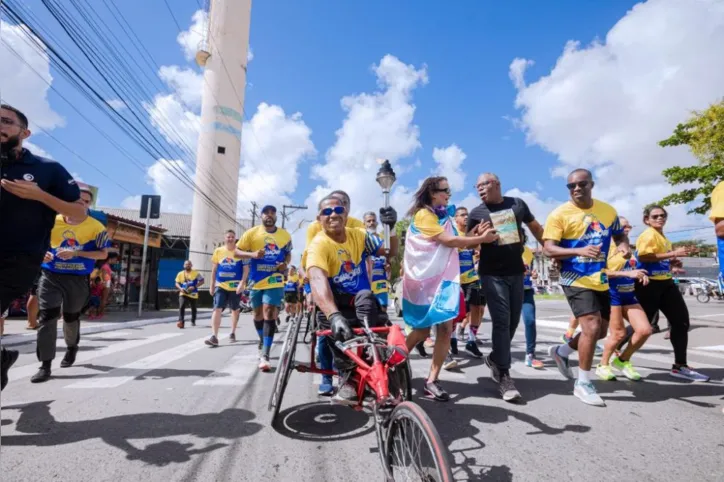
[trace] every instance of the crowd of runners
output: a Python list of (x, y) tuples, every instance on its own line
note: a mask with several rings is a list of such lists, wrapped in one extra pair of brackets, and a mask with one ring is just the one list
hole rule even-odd
[[(242, 294), (248, 292), (259, 345), (259, 370), (271, 371), (270, 353), (284, 307), (287, 323), (309, 313), (318, 328), (332, 329), (331, 338), (320, 337), (316, 349), (320, 368), (337, 370), (339, 381), (323, 376), (318, 394), (333, 396), (338, 403), (357, 403), (356, 392), (346, 381), (352, 367), (333, 342), (351, 337), (351, 329), (366, 319), (371, 327), (389, 324), (390, 261), (404, 248), (401, 264), (403, 319), (407, 328), (407, 350), (430, 359), (430, 370), (424, 384), (425, 394), (440, 402), (449, 400), (441, 371), (456, 367), (460, 341), (469, 356), (483, 359), (506, 402), (523, 399), (511, 376), (511, 344), (522, 316), (526, 342), (525, 364), (532, 369), (543, 368), (542, 356), (552, 359), (563, 377), (573, 379), (573, 394), (586, 404), (604, 406), (592, 379), (611, 381), (620, 376), (637, 381), (642, 378), (635, 368), (635, 355), (655, 329), (660, 311), (668, 320), (674, 355), (670, 375), (693, 381), (708, 381), (709, 377), (690, 367), (687, 360), (689, 316), (685, 301), (671, 278), (689, 252), (688, 248), (673, 249), (664, 232), (668, 214), (663, 206), (647, 206), (640, 215), (647, 228), (630, 244), (631, 223), (607, 203), (593, 198), (594, 180), (590, 170), (577, 169), (570, 173), (565, 184), (570, 199), (553, 211), (541, 225), (523, 199), (503, 195), (501, 180), (492, 172), (480, 175), (475, 186), (482, 202), (471, 208), (450, 206), (451, 191), (446, 177), (425, 178), (413, 198), (404, 245), (397, 239), (397, 211), (388, 207), (365, 213), (361, 220), (351, 216), (351, 200), (343, 190), (333, 191), (318, 203), (316, 220), (309, 225), (299, 267), (292, 266), (292, 234), (277, 225), (277, 209), (270, 204), (261, 209), (261, 224), (245, 231), (239, 240), (231, 229), (211, 257), (212, 269), (208, 281), (187, 261), (175, 280), (179, 295), (179, 328), (185, 328), (187, 307), (195, 326), (199, 292), (207, 286), (214, 301), (210, 336), (204, 342), (212, 348), (219, 345), (223, 309), (231, 312), (230, 342), (235, 342)], [(97, 261), (107, 258), (110, 241), (103, 225), (88, 215), (93, 193), (79, 186), (60, 164), (34, 155), (21, 144), (30, 135), (27, 118), (18, 110), (3, 104), (1, 112), (2, 154), (0, 210), (5, 233), (0, 239), (0, 319), (4, 316), (11, 301), (29, 291), (36, 280), (38, 310), (37, 355), (40, 365), (31, 382), (49, 380), (56, 351), (57, 323), (62, 316), (66, 351), (60, 367), (73, 366), (78, 352), (81, 312), (96, 306), (106, 280), (94, 271)], [(530, 235), (559, 268), (561, 285), (572, 312), (571, 326), (560, 345), (552, 346), (543, 356), (536, 349), (536, 323), (534, 254), (526, 245)], [(719, 241), (720, 259), (724, 246), (724, 183), (712, 193), (712, 218)], [(486, 309), (491, 320), (491, 351), (485, 355), (479, 349), (479, 329)], [(2, 388), (18, 352), (2, 348)], [(575, 377), (568, 357), (578, 351), (578, 369)], [(379, 233), (380, 224), (390, 227), (389, 240)], [(598, 366), (592, 366), (597, 348), (602, 352)]]

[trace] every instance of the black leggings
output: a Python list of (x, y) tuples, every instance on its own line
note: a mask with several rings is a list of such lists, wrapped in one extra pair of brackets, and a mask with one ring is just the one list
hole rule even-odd
[(670, 341), (674, 349), (675, 365), (687, 365), (688, 332), (690, 324), (688, 308), (681, 293), (673, 281), (669, 280), (651, 280), (647, 286), (637, 283), (635, 287), (636, 295), (650, 322), (654, 323), (655, 316), (659, 310), (666, 316), (670, 329)]

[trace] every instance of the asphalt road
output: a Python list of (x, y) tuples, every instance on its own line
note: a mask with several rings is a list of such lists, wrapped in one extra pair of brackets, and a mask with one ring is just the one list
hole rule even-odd
[[(272, 430), (266, 408), (274, 375), (256, 371), (256, 338), (249, 315), (244, 315), (235, 345), (222, 338), (220, 348), (210, 349), (202, 343), (208, 332), (208, 321), (182, 331), (169, 324), (134, 327), (84, 336), (76, 366), (64, 370), (57, 366), (63, 354), (61, 339), (52, 381), (37, 386), (28, 382), (37, 367), (33, 344), (18, 345), (22, 356), (10, 372), (11, 382), (2, 393), (0, 478), (3, 482), (60, 480), (97, 482), (127, 480), (166, 481), (365, 481), (383, 480), (371, 420), (366, 414), (330, 404), (316, 395), (317, 376), (293, 373), (283, 404), (284, 428)], [(441, 379), (454, 398), (450, 403), (437, 403), (414, 395), (436, 424), (454, 459), (456, 480), (544, 481), (591, 480), (678, 480), (721, 481), (724, 466), (724, 303), (690, 304), (694, 323), (690, 336), (690, 363), (713, 377), (709, 384), (693, 384), (670, 378), (667, 371), (672, 360), (671, 345), (658, 333), (634, 360), (646, 381), (596, 382), (607, 408), (587, 407), (572, 396), (572, 382), (563, 379), (544, 355), (549, 345), (558, 340), (568, 321), (566, 302), (546, 301), (538, 303), (538, 351), (548, 368), (538, 371), (523, 366), (524, 342), (522, 326), (516, 337), (512, 374), (526, 402), (515, 405), (502, 402), (483, 362), (460, 355), (461, 369), (444, 373)], [(414, 388), (420, 389), (430, 362), (413, 356)], [(296, 357), (308, 360), (308, 348), (300, 344)], [(489, 341), (490, 325), (485, 323), (480, 337)], [(491, 349), (485, 340), (483, 351)]]

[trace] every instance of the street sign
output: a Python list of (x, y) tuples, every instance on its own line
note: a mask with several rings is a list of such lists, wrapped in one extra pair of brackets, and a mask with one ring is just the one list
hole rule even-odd
[(140, 213), (140, 219), (156, 219), (160, 218), (161, 208), (161, 195), (142, 195)]

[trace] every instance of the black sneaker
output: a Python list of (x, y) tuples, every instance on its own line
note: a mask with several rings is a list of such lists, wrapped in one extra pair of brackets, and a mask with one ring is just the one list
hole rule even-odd
[(471, 342), (466, 343), (465, 349), (467, 353), (471, 356), (475, 358), (481, 358), (484, 356), (483, 355), (480, 351), (477, 345), (474, 341), (469, 341)]
[(30, 381), (33, 383), (39, 383), (47, 381), (51, 376), (51, 370), (49, 366), (41, 366), (36, 374), (31, 377)]
[(459, 352), (457, 342), (458, 340), (455, 338), (451, 338), (450, 343), (450, 352), (454, 355), (458, 355)]
[(450, 397), (448, 393), (441, 387), (439, 382), (440, 381), (436, 380), (431, 382), (426, 382), (424, 388), (425, 394), (426, 394), (432, 397), (437, 401), (449, 401)]
[(292, 315), (287, 315), (285, 321), (285, 323), (289, 323), (291, 316)]
[(7, 350), (3, 348), (2, 351), (2, 358), (0, 361), (0, 390), (5, 388), (9, 380), (8, 375), (9, 368), (16, 362), (19, 356), (19, 352), (16, 350)]
[(425, 349), (424, 342), (419, 342), (415, 347), (418, 352), (418, 353), (422, 358), (426, 358), (429, 356)]
[(333, 402), (344, 405), (349, 405), (354, 406), (358, 404), (358, 398), (356, 389), (353, 385), (346, 383), (341, 384), (336, 393), (332, 398)]
[(237, 341), (235, 333), (231, 333), (229, 337), (229, 341), (233, 343)]
[(212, 347), (218, 347), (218, 340), (216, 336), (212, 335), (207, 339), (205, 340), (205, 344)]
[(68, 347), (64, 357), (60, 364), (60, 368), (66, 368), (70, 367), (74, 364), (78, 350), (78, 346), (74, 347)]
[(485, 363), (489, 368), (491, 373), (491, 377), (495, 383), (500, 383), (500, 371), (498, 367), (495, 363), (491, 358), (489, 354), (488, 356), (484, 357)]
[(194, 328), (196, 326), (196, 322), (194, 321), (192, 321), (191, 324)]
[(521, 399), (521, 395), (515, 386), (514, 382), (508, 373), (501, 374), (501, 380), (499, 384), (499, 389), (502, 397), (504, 401), (509, 402), (517, 401)]

